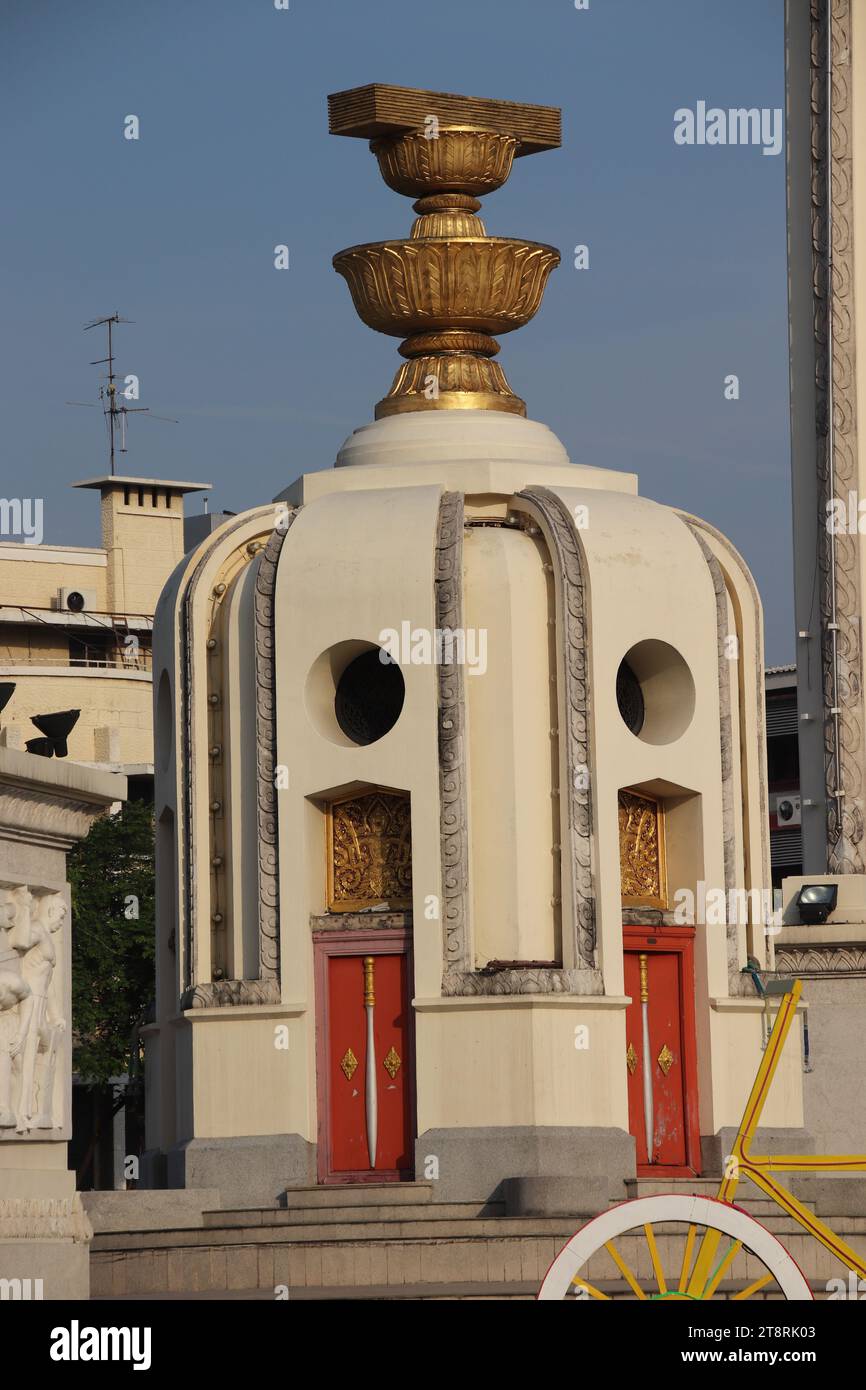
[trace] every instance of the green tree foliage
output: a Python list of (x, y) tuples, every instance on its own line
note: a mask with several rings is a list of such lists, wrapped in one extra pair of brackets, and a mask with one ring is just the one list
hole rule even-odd
[(119, 814), (95, 820), (87, 837), (68, 854), (68, 874), (72, 891), (72, 1003), (74, 1068), (83, 1081), (103, 1085), (111, 1076), (138, 1071), (137, 1027), (145, 1021), (154, 996), (155, 919), (154, 902), (154, 831), (152, 807), (142, 802), (127, 802)]

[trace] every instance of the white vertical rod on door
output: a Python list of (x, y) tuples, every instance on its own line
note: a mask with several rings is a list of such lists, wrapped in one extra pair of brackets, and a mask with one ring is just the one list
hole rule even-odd
[(640, 972), (640, 996), (642, 1020), (643, 1054), (643, 1091), (647, 1152), (647, 1163), (653, 1163), (654, 1133), (654, 1118), (653, 1087), (648, 1010), (648, 988), (647, 955), (642, 952), (639, 956)]
[(375, 997), (374, 988), (374, 957), (367, 955), (364, 959), (364, 996), (367, 1030), (366, 1063), (366, 1124), (369, 1158), (371, 1170), (376, 1168), (377, 1132), (378, 1119), (377, 1110), (377, 1081), (374, 1026)]

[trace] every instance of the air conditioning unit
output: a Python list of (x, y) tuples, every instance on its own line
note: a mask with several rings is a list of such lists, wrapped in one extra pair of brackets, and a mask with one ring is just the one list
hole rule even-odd
[(80, 613), (94, 610), (96, 606), (96, 591), (73, 588), (61, 588), (57, 597), (56, 606), (58, 610), (74, 613)]
[(778, 827), (783, 828), (790, 826), (798, 826), (802, 825), (801, 810), (801, 795), (788, 793), (776, 794), (775, 803), (775, 810)]

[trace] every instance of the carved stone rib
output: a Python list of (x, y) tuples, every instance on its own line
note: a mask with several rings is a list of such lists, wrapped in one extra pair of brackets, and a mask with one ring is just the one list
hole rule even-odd
[[(295, 517), (292, 511), (285, 526), (273, 532), (260, 559), (255, 593), (257, 794), (258, 827), (259, 937), (260, 968), (263, 979), (276, 979), (275, 999), (279, 999), (279, 951), (276, 846), (276, 796), (273, 773), (275, 762), (273, 640), (273, 592), (277, 560), (285, 534)], [(191, 824), (198, 765), (192, 739), (193, 713), (197, 697), (192, 656), (195, 637), (193, 614), (195, 595), (207, 564), (214, 551), (248, 523), (249, 517), (242, 517), (204, 549), (187, 584), (181, 610), (182, 658), (180, 700), (183, 767), (187, 770), (187, 779), (181, 779), (179, 812), (182, 829), (184, 966), (181, 1008), (217, 1006), (237, 1002), (274, 1002), (268, 998), (240, 999), (245, 981), (195, 982), (191, 972), (197, 926), (196, 875), (196, 846)], [(264, 768), (269, 767), (270, 800), (261, 786)]]
[(259, 967), (261, 980), (274, 979), (279, 987), (280, 969), (277, 793), (275, 786), (276, 749), (276, 704), (274, 614), (274, 597), (278, 562), (285, 537), (297, 514), (293, 510), (288, 516), (285, 524), (273, 532), (260, 558), (255, 590), (256, 753), (257, 763), (258, 876), (259, 896)]
[[(468, 822), (465, 735), (466, 708), (464, 669), (460, 663), (443, 663), (437, 667), (439, 688), (438, 731), (440, 802), (440, 826), (443, 890), (443, 914), (445, 972), (471, 970), (471, 946), (468, 936), (469, 915)], [(441, 499), (435, 562), (435, 599), (436, 625), (439, 630), (460, 630), (463, 626), (462, 570), (464, 505), (462, 493), (445, 493)]]
[[(812, 226), (817, 405), (816, 438), (819, 491), (819, 546), (824, 708), (839, 707), (838, 752), (844, 800), (836, 801), (836, 730), (832, 718), (825, 721), (825, 781), (827, 793), (828, 870), (836, 874), (866, 872), (863, 800), (863, 660), (860, 618), (862, 607), (859, 573), (860, 537), (841, 533), (835, 536), (835, 586), (830, 564), (830, 535), (825, 524), (828, 503), (858, 490), (853, 237), (853, 107), (851, 87), (852, 0), (811, 0), (812, 205), (814, 210)], [(833, 10), (832, 93), (827, 89), (828, 15)], [(838, 688), (834, 690), (832, 635), (828, 627), (834, 615), (837, 625)], [(833, 396), (833, 457), (836, 487), (831, 486), (829, 441), (831, 383)], [(832, 103), (832, 171), (827, 169), (828, 121)], [(827, 284), (828, 247), (832, 253), (833, 285)], [(828, 188), (832, 182), (832, 207), (828, 201)], [(828, 376), (832, 348), (832, 384)]]
[[(603, 980), (594, 963), (595, 917), (592, 865), (592, 814), (588, 787), (578, 792), (578, 784), (588, 780), (572, 775), (579, 764), (588, 766), (588, 686), (584, 590), (576, 540), (568, 534), (571, 519), (556, 497), (543, 488), (521, 494), (542, 512), (552, 532), (558, 533), (554, 554), (565, 593), (566, 644), (569, 650), (566, 688), (569, 713), (569, 781), (574, 793), (569, 812), (572, 845), (570, 859), (575, 885), (573, 957), (577, 968), (561, 969), (535, 966), (491, 972), (474, 970), (469, 918), (469, 836), (466, 749), (467, 716), (463, 667), (458, 664), (439, 666), (440, 827), (443, 887), (444, 964), (442, 993), (447, 996), (513, 996), (531, 994), (602, 994)], [(446, 493), (441, 500), (436, 557), (435, 604), (437, 628), (463, 628), (462, 563), (464, 508), (462, 494)]]
[(596, 969), (595, 891), (593, 869), (592, 795), (588, 771), (590, 764), (589, 706), (590, 690), (588, 659), (586, 596), (581, 554), (572, 517), (564, 503), (548, 488), (530, 488), (518, 495), (533, 504), (543, 519), (550, 534), (555, 575), (559, 588), (563, 622), (565, 737), (566, 762), (568, 782), (566, 800), (569, 836), (568, 869), (574, 908), (575, 962), (580, 968)]
[[(728, 659), (725, 646), (728, 633), (727, 591), (721, 566), (696, 525), (688, 516), (680, 514), (699, 546), (709, 569), (714, 588), (717, 620), (717, 660), (720, 713), (720, 752), (722, 784), (723, 850), (726, 902), (731, 903), (730, 892), (736, 888), (735, 848), (736, 836), (734, 804), (733, 751), (733, 731)], [(738, 923), (728, 921), (726, 928), (728, 986), (731, 997), (751, 995), (753, 991), (752, 983), (742, 975), (741, 971), (746, 962), (739, 959), (739, 938)]]

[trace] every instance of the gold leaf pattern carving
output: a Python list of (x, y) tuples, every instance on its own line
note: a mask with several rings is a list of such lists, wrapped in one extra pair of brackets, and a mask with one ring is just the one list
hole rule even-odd
[(402, 794), (376, 790), (370, 793), (333, 803), (329, 809), (328, 828), (329, 911), (349, 911), (384, 903), (393, 909), (410, 907), (412, 888), (410, 799)]
[(622, 789), (619, 793), (619, 825), (621, 888), (623, 902), (628, 905), (667, 907), (662, 810), (660, 804), (653, 799)]

